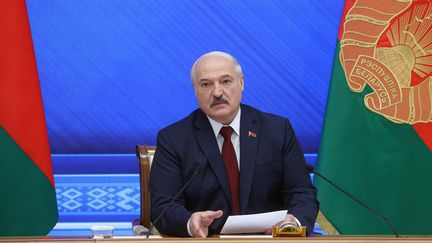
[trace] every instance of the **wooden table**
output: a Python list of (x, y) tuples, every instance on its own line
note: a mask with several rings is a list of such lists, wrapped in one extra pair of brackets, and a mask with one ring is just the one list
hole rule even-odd
[(77, 243), (102, 242), (107, 243), (111, 242), (120, 243), (134, 243), (148, 241), (159, 243), (189, 242), (194, 243), (213, 243), (217, 242), (228, 243), (240, 242), (241, 243), (262, 243), (266, 242), (277, 243), (328, 243), (333, 242), (340, 243), (381, 242), (379, 243), (413, 242), (432, 242), (432, 236), (408, 236), (397, 238), (390, 236), (340, 236), (336, 237), (332, 236), (325, 236), (302, 238), (224, 238), (214, 237), (202, 239), (192, 238), (175, 238), (171, 237), (163, 238), (154, 238), (146, 239), (142, 237), (124, 237), (118, 236), (113, 238), (101, 239), (95, 239), (88, 237), (68, 237), (0, 237), (0, 242), (17, 242), (21, 243), (40, 242), (68, 242)]

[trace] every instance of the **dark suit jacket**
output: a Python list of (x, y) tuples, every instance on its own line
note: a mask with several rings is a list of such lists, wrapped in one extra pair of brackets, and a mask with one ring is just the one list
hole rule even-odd
[[(231, 213), (231, 199), (229, 186), (223, 162), (214, 134), (207, 116), (198, 108), (185, 118), (161, 130), (158, 135), (157, 142), (157, 148), (153, 161), (149, 183), (151, 194), (151, 217), (152, 221), (160, 214), (163, 209), (191, 176), (196, 168), (200, 167), (201, 171), (195, 176), (185, 191), (167, 211), (155, 226), (163, 234), (179, 236), (188, 236), (186, 225), (188, 220), (193, 212), (209, 210), (223, 210), (224, 214), (221, 218), (214, 221), (209, 228), (209, 234), (218, 234), (222, 228), (227, 218)], [(247, 105), (241, 105), (240, 130), (240, 206), (241, 214), (261, 213), (276, 210), (286, 209), (308, 228), (308, 234), (312, 231), (320, 203), (316, 199), (316, 190), (311, 183), (308, 171), (305, 168), (304, 156), (290, 124), (286, 118), (262, 112)], [(257, 136), (251, 136), (248, 132), (253, 132)]]

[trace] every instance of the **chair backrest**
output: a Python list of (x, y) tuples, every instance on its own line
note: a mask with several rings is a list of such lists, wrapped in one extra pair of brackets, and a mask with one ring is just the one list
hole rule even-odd
[(150, 227), (150, 193), (149, 189), (148, 184), (150, 173), (151, 166), (154, 155), (157, 146), (136, 145), (136, 154), (138, 158), (139, 163), (140, 185), (140, 224), (148, 228)]

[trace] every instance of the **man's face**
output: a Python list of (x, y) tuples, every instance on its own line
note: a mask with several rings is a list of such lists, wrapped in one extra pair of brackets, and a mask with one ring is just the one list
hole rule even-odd
[(204, 113), (217, 122), (224, 124), (228, 124), (232, 122), (239, 109), (242, 96), (242, 92), (244, 88), (244, 83), (243, 76), (238, 77), (235, 68), (235, 63), (226, 57), (214, 55), (210, 55), (202, 58), (196, 65), (195, 72), (195, 78), (194, 83), (195, 93), (200, 107)]

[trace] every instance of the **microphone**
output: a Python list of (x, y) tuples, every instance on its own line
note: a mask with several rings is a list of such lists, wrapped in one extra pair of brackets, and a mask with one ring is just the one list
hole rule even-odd
[(396, 230), (395, 226), (386, 218), (378, 212), (375, 210), (371, 208), (347, 191), (343, 189), (339, 186), (315, 170), (315, 169), (312, 165), (308, 164), (306, 164), (306, 169), (311, 173), (313, 173), (317, 175), (339, 190), (358, 203), (367, 209), (372, 212), (385, 222), (391, 229), (396, 237), (400, 237)]
[(197, 174), (201, 172), (202, 168), (198, 166), (198, 167), (195, 168), (193, 174), (191, 175), (187, 181), (183, 186), (177, 193), (170, 201), (168, 204), (166, 204), (162, 211), (154, 221), (154, 222), (151, 223), (147, 233), (146, 238), (150, 238), (149, 237), (154, 226), (161, 218), (169, 207), (171, 207), (176, 199), (180, 196), (180, 194), (184, 192), (184, 191), (192, 181)]

